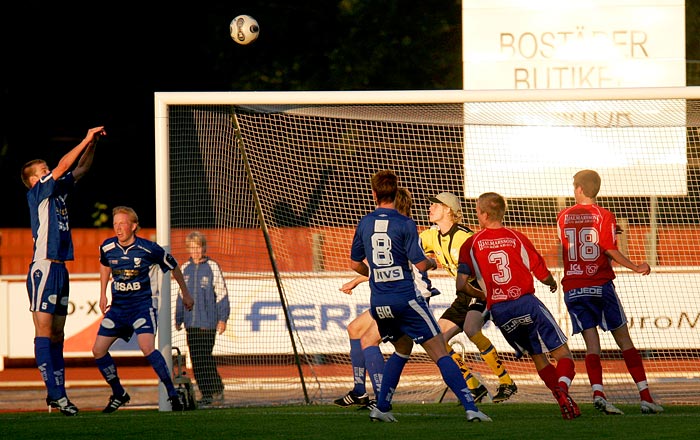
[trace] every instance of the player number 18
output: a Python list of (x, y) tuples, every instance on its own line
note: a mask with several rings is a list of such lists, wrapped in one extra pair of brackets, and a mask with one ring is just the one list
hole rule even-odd
[(580, 259), (584, 261), (593, 261), (597, 260), (600, 254), (598, 243), (599, 238), (598, 231), (594, 228), (585, 227), (578, 230), (578, 235), (576, 228), (565, 228), (564, 233), (568, 242), (568, 259), (571, 261), (575, 261)]

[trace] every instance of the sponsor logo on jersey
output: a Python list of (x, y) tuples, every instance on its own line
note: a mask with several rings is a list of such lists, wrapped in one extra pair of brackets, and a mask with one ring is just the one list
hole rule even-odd
[(403, 280), (404, 276), (403, 269), (399, 266), (395, 266), (391, 267), (383, 268), (378, 268), (373, 270), (374, 280), (375, 283), (388, 282), (392, 281)]
[(522, 289), (518, 286), (514, 286), (508, 289), (508, 296), (512, 299), (516, 299), (520, 297), (522, 293)]
[(582, 275), (583, 271), (580, 264), (576, 263), (572, 263), (569, 267), (566, 272), (566, 275)]
[(116, 278), (120, 281), (124, 281), (129, 280), (135, 278), (140, 274), (139, 270), (133, 269), (115, 269), (112, 273), (114, 278)]
[(580, 214), (564, 214), (564, 222), (566, 225), (587, 224), (595, 224), (601, 222), (601, 216), (596, 214), (590, 213), (584, 213)]
[(496, 302), (506, 300), (507, 296), (501, 288), (500, 287), (494, 289), (492, 295), (492, 300)]
[(115, 282), (117, 281), (113, 282), (114, 290), (123, 292), (136, 291), (141, 290), (141, 287), (140, 282)]

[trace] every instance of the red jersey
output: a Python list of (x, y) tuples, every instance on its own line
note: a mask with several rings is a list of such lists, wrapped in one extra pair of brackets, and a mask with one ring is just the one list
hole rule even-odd
[(466, 265), (472, 275), (474, 275), (487, 297), (487, 307), (490, 308), (495, 303), (514, 300), (528, 294), (535, 294), (533, 275), (539, 280), (547, 278), (550, 273), (544, 260), (527, 237), (518, 231), (503, 227), (496, 229), (483, 229), (471, 236), (461, 248), (459, 259), (460, 266)]
[(611, 265), (609, 257), (604, 252), (608, 250), (617, 250), (616, 231), (616, 218), (610, 211), (595, 204), (577, 204), (560, 212), (557, 219), (558, 235), (562, 245), (562, 255), (564, 266), (564, 275), (561, 283), (564, 291), (585, 287), (602, 285), (615, 278), (615, 274)]

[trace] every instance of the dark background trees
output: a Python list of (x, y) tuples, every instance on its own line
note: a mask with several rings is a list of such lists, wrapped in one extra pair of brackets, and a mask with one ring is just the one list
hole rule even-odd
[[(144, 227), (155, 225), (155, 199), (153, 133), (153, 93), (157, 91), (224, 91), (461, 89), (462, 85), (461, 42), (461, 1), (425, 0), (420, 2), (343, 0), (249, 1), (241, 4), (203, 0), (183, 5), (161, 2), (122, 3), (94, 2), (80, 7), (64, 2), (33, 2), (4, 4), (0, 13), (2, 84), (0, 107), (0, 170), (3, 205), (0, 227), (29, 227), (25, 191), (19, 179), (19, 167), (28, 160), (39, 157), (54, 165), (63, 154), (80, 141), (89, 127), (105, 124), (109, 136), (101, 143), (93, 168), (78, 187), (71, 206), (73, 227), (91, 227), (97, 203), (110, 207), (120, 204), (130, 204), (140, 213)], [(234, 44), (227, 33), (230, 20), (239, 13), (251, 14), (261, 23), (260, 39), (248, 47)], [(697, 27), (700, 16), (700, 6), (686, 0), (687, 60), (700, 60), (700, 38)], [(688, 62), (688, 85), (700, 84), (700, 67)]]

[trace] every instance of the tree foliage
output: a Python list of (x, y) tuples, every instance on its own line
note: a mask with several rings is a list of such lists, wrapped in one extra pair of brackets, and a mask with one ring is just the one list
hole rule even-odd
[[(16, 174), (23, 163), (38, 156), (53, 164), (80, 139), (87, 127), (106, 124), (109, 135), (97, 158), (87, 184), (81, 185), (75, 200), (82, 200), (71, 213), (74, 227), (93, 225), (92, 208), (96, 201), (112, 206), (125, 203), (123, 194), (140, 194), (145, 200), (128, 199), (147, 222), (154, 220), (154, 192), (137, 179), (124, 182), (117, 192), (99, 178), (110, 174), (114, 165), (128, 159), (132, 175), (148, 176), (152, 175), (153, 93), (159, 91), (230, 91), (379, 90), (458, 89), (462, 88), (461, 0), (424, 0), (417, 2), (390, 0), (252, 0), (242, 3), (201, 0), (190, 5), (144, 1), (136, 7), (109, 2), (93, 2), (88, 8), (77, 4), (49, 2), (8, 3), (0, 16), (0, 34), (7, 43), (0, 48), (0, 57), (5, 68), (0, 95), (0, 174), (6, 177), (1, 186), (8, 189), (7, 206), (24, 207), (26, 194)], [(700, 1), (686, 0), (686, 37), (687, 85), (700, 85)], [(262, 30), (259, 39), (248, 47), (235, 44), (229, 36), (230, 19), (242, 12), (258, 19)], [(14, 209), (4, 219), (4, 226), (23, 227), (29, 224), (26, 208)]]

